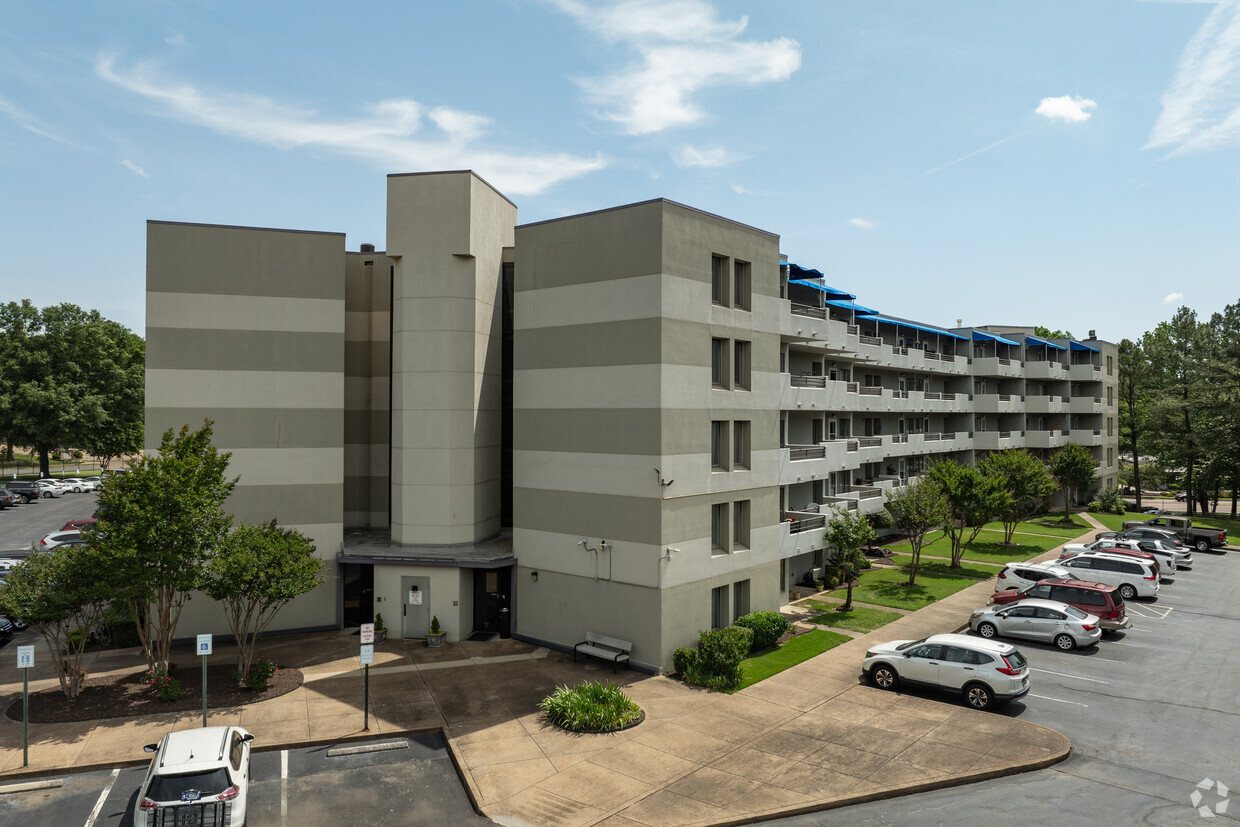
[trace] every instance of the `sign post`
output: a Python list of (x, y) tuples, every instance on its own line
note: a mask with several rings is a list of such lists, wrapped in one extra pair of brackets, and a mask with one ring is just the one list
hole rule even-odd
[(34, 664), (34, 645), (29, 645), (17, 646), (17, 662), (18, 668), (23, 670), (23, 768), (29, 766), (28, 755), (28, 678), (29, 670)]
[(213, 642), (213, 636), (209, 634), (201, 634), (197, 636), (197, 654), (202, 657), (202, 697), (203, 701), (202, 714), (203, 727), (207, 726), (207, 710), (208, 706), (207, 697), (207, 657), (212, 654)]
[(360, 637), (361, 641), (360, 652), (360, 662), (363, 666), (364, 672), (364, 722), (363, 731), (369, 731), (369, 666), (373, 663), (374, 655), (374, 647), (375, 623), (367, 623), (360, 626)]

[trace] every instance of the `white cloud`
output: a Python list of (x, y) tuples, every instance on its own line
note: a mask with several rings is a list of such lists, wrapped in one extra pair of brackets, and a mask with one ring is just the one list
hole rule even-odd
[(598, 117), (618, 123), (628, 134), (643, 135), (697, 122), (707, 117), (705, 112), (693, 97), (709, 88), (749, 86), (787, 80), (801, 65), (800, 44), (786, 37), (764, 42), (739, 39), (749, 23), (745, 16), (735, 21), (719, 21), (714, 8), (700, 0), (550, 0), (556, 7), (605, 40), (630, 46), (639, 56), (632, 64), (610, 75), (578, 81), (590, 102), (599, 108)]
[(1223, 0), (1213, 10), (1182, 52), (1174, 80), (1162, 97), (1162, 109), (1145, 148), (1172, 147), (1172, 154), (1213, 150), (1240, 142), (1240, 0)]
[(0, 98), (0, 114), (7, 115), (22, 128), (40, 136), (64, 144), (74, 146), (73, 142), (65, 137), (53, 126), (43, 121), (12, 103)]
[(149, 178), (149, 174), (144, 169), (127, 159), (120, 162), (121, 165), (143, 178)]
[(118, 66), (114, 56), (102, 55), (95, 64), (96, 75), (116, 86), (151, 101), (172, 117), (238, 138), (283, 149), (308, 148), (325, 149), (370, 160), (387, 170), (408, 171), (471, 168), (506, 194), (536, 194), (560, 182), (606, 167), (604, 157), (585, 158), (562, 153), (521, 155), (475, 146), (486, 134), (491, 121), (481, 115), (445, 107), (430, 108), (410, 99), (385, 100), (369, 106), (367, 116), (331, 119), (312, 111), (251, 94), (203, 92), (191, 85), (163, 78), (152, 64), (137, 64), (127, 69)]
[(875, 221), (858, 217), (855, 217), (848, 220), (847, 224), (852, 227), (864, 230), (871, 230), (876, 229), (878, 225)]
[(1162, 301), (1163, 304), (1170, 305), (1179, 302), (1183, 297), (1183, 293), (1179, 292), (1172, 292), (1165, 297)]
[(1065, 96), (1056, 97), (1046, 97), (1041, 100), (1035, 112), (1051, 120), (1060, 120), (1070, 123), (1079, 123), (1088, 120), (1092, 114), (1089, 110), (1095, 109), (1098, 105), (1095, 101), (1077, 96)]
[(733, 183), (730, 188), (736, 193), (742, 195), (747, 195), (752, 194), (752, 191), (742, 185)]
[(166, 44), (174, 46), (182, 46), (186, 42), (184, 34), (182, 32), (169, 30), (169, 31), (164, 40)]
[(719, 167), (741, 160), (741, 156), (730, 153), (722, 147), (702, 148), (687, 145), (673, 153), (673, 160), (679, 167)]

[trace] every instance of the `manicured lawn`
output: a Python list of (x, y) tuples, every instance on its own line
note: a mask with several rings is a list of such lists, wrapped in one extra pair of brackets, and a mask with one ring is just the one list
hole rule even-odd
[(853, 600), (865, 603), (909, 610), (915, 610), (974, 584), (970, 578), (947, 577), (928, 572), (919, 572), (914, 587), (906, 586), (908, 572), (898, 569), (876, 569), (862, 573), (860, 583), (853, 591)]
[[(933, 560), (926, 558), (924, 549), (919, 571), (929, 571), (947, 574), (958, 574), (979, 579), (984, 579), (995, 576), (1000, 570), (998, 565), (989, 566), (979, 563), (971, 564), (967, 557), (963, 559), (961, 568), (955, 569), (950, 568), (950, 560)], [(912, 564), (912, 554), (897, 554), (892, 559), (898, 566), (906, 567)]]
[(1138, 521), (1143, 522), (1157, 516), (1138, 512), (1128, 512), (1122, 515), (1109, 514), (1094, 512), (1090, 512), (1091, 516), (1105, 525), (1111, 530), (1116, 531), (1122, 530), (1122, 523), (1126, 521)]
[(847, 636), (825, 630), (816, 630), (811, 632), (791, 638), (779, 648), (759, 656), (743, 660), (741, 666), (745, 676), (737, 689), (742, 689), (805, 661), (851, 639)]
[(810, 622), (860, 632), (869, 632), (902, 617), (897, 613), (866, 607), (855, 606), (847, 612), (842, 610), (840, 605), (818, 601), (807, 601), (808, 605), (823, 612), (810, 618)]
[[(1063, 513), (1055, 513), (1041, 516), (1017, 524), (1014, 540), (1018, 538), (1020, 532), (1049, 535), (1065, 538), (1072, 538), (1090, 530), (1091, 526), (1075, 511), (1072, 516), (1073, 526), (1065, 526), (1062, 522)], [(1003, 531), (1003, 524), (999, 522), (992, 522), (986, 524), (983, 528)]]
[[(1017, 534), (1012, 538), (1017, 545), (1009, 546), (1002, 545), (1002, 531), (983, 530), (965, 552), (963, 559), (1001, 565), (1013, 561), (1023, 561), (1047, 551), (1061, 544), (1065, 538), (1061, 536), (1047, 535), (1038, 536)], [(939, 531), (926, 536), (937, 538), (922, 547), (922, 554), (950, 558), (951, 548), (950, 539)], [(906, 541), (890, 545), (897, 554), (908, 552), (909, 546)]]

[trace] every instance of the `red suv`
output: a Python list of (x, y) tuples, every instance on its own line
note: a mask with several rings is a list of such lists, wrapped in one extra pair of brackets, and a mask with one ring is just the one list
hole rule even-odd
[(997, 604), (1007, 604), (1027, 598), (1042, 598), (1062, 602), (1099, 617), (1102, 630), (1116, 631), (1128, 628), (1132, 623), (1127, 616), (1125, 602), (1117, 586), (1095, 582), (1090, 582), (1061, 578), (1044, 579), (1017, 591), (1009, 590), (996, 592), (989, 602)]

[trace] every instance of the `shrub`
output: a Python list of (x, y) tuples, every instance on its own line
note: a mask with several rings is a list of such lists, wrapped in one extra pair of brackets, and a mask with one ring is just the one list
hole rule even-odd
[(774, 647), (783, 633), (787, 631), (790, 625), (789, 621), (779, 613), (771, 611), (758, 611), (740, 617), (735, 621), (735, 625), (750, 629), (753, 633), (750, 651), (758, 651)]
[(243, 676), (239, 670), (234, 670), (234, 676), (240, 685), (251, 691), (260, 692), (266, 690), (271, 678), (278, 669), (274, 663), (265, 658), (259, 658)]
[(150, 669), (144, 675), (144, 679), (148, 686), (154, 688), (160, 700), (169, 703), (177, 700), (183, 695), (183, 690), (178, 680), (170, 676), (161, 669)]
[(674, 650), (673, 657), (673, 667), (676, 673), (683, 677), (696, 665), (697, 659), (697, 650), (690, 647), (681, 647)]
[(1110, 488), (1100, 492), (1098, 496), (1089, 506), (1089, 510), (1115, 514), (1124, 514), (1127, 504), (1118, 488)]
[(727, 690), (735, 688), (744, 679), (740, 664), (749, 651), (753, 636), (752, 629), (733, 625), (726, 628), (702, 632), (699, 637), (697, 662), (694, 670), (698, 679), (691, 682), (714, 689)]
[(639, 720), (642, 711), (619, 687), (612, 683), (586, 681), (573, 688), (562, 686), (540, 702), (539, 706), (549, 723), (576, 732), (609, 732), (618, 730)]

